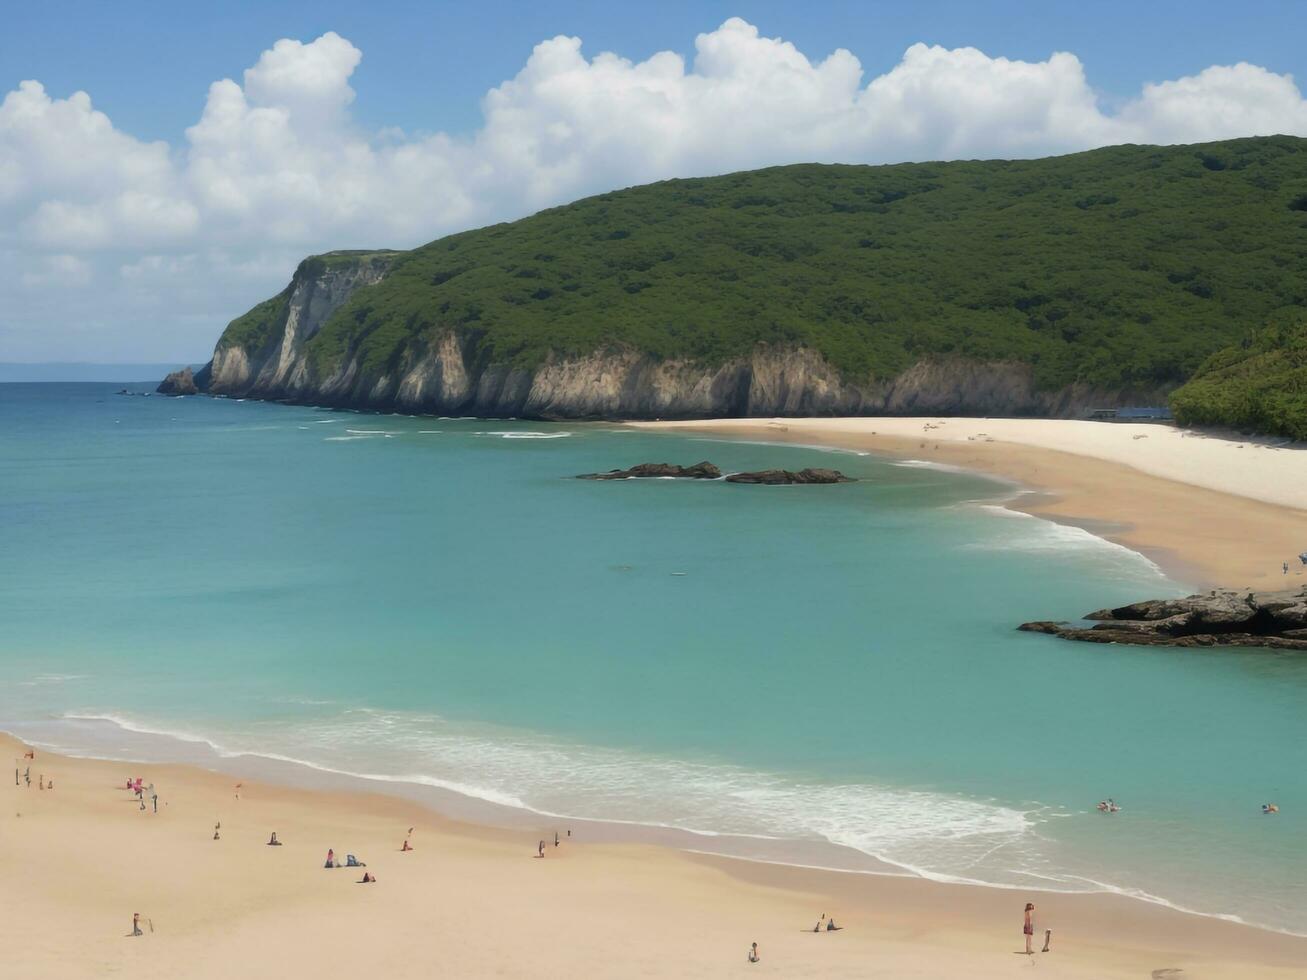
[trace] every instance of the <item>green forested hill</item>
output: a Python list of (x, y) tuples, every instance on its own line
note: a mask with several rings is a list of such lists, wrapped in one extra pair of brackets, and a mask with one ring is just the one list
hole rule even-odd
[[(395, 258), (385, 281), (356, 293), (305, 346), (314, 373), (322, 377), (354, 352), (368, 373), (383, 373), (410, 341), (454, 328), (474, 338), (479, 357), (531, 368), (549, 352), (581, 354), (616, 344), (712, 364), (748, 351), (760, 342), (793, 342), (815, 348), (851, 380), (886, 378), (931, 354), (1028, 361), (1044, 389), (1082, 380), (1108, 387), (1179, 384), (1209, 356), (1285, 308), (1307, 305), (1307, 139), (1268, 137), (1189, 146), (1121, 146), (1044, 160), (935, 163), (886, 166), (795, 165), (709, 178), (676, 180), (607, 193), (514, 222), (449, 236)], [(275, 299), (251, 312), (258, 321), (276, 315)]]
[(1238, 345), (1221, 350), (1206, 361), (1191, 380), (1172, 395), (1172, 408), (1182, 424), (1231, 426), (1247, 431), (1286, 435), (1299, 440), (1307, 440), (1307, 311), (1285, 317)]

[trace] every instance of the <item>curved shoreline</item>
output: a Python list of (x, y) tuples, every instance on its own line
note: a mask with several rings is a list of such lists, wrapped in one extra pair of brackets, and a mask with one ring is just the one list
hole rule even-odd
[[(1295, 560), (1298, 551), (1307, 549), (1307, 451), (1262, 443), (1192, 437), (1167, 426), (1044, 420), (945, 418), (788, 418), (642, 422), (625, 423), (630, 428), (654, 432), (696, 432), (723, 438), (815, 445), (943, 464), (1002, 479), (1033, 491), (1005, 504), (1010, 509), (1082, 529), (1143, 554), (1177, 580), (1193, 587), (1283, 587), (1282, 562)], [(1291, 566), (1288, 581), (1298, 581), (1305, 568)], [(1203, 456), (1196, 463), (1185, 456), (1196, 450)], [(1153, 472), (1138, 468), (1144, 461)]]
[[(454, 975), (579, 975), (724, 976), (750, 941), (759, 941), (770, 969), (784, 975), (863, 976), (870, 963), (887, 975), (1007, 977), (1027, 962), (1013, 960), (1022, 896), (1010, 890), (934, 882), (913, 876), (854, 874), (595, 839), (590, 826), (542, 819), (509, 830), (453, 820), (417, 803), (362, 787), (356, 782), (302, 789), (240, 771), (235, 799), (231, 775), (177, 763), (131, 765), (129, 770), (160, 789), (159, 813), (142, 813), (122, 787), (125, 763), (82, 760), (38, 750), (32, 788), (14, 787), (0, 852), (21, 888), (0, 896), (0, 910), (20, 935), (37, 938), (15, 946), (9, 964), (24, 977), (100, 976), (108, 955), (126, 969), (151, 967), (163, 975), (214, 978), (227, 975), (232, 950), (295, 943), (294, 963), (245, 958), (241, 972), (251, 977), (425, 976), (434, 961)], [(1057, 978), (1127, 978), (1170, 967), (1210, 978), (1303, 977), (1307, 940), (1215, 918), (1189, 914), (1118, 895), (1039, 892), (1039, 925), (1054, 927), (1053, 952), (1040, 959), (1040, 969)], [(329, 845), (361, 855), (381, 883), (374, 889), (354, 889), (355, 875), (324, 875), (321, 856)], [(140, 910), (153, 931), (136, 942), (121, 940), (124, 914)], [(836, 914), (847, 931), (837, 937), (808, 935), (820, 912)], [(549, 841), (555, 828), (575, 833), (534, 862), (537, 837)], [(413, 854), (395, 854), (409, 827), (415, 828)], [(55, 791), (37, 792), (36, 769), (59, 784)], [(274, 828), (285, 846), (274, 851), (263, 845)], [(20, 743), (0, 735), (0, 743), (19, 759)], [(210, 839), (215, 818), (221, 822), (222, 841)], [(322, 942), (324, 936), (347, 936), (350, 943)]]
[[(698, 829), (674, 824), (559, 813), (538, 809), (517, 798), (496, 798), (447, 782), (400, 775), (362, 773), (279, 754), (229, 750), (202, 735), (186, 735), (140, 726), (106, 715), (70, 716), (53, 721), (89, 722), (115, 731), (124, 742), (117, 751), (93, 748), (84, 740), (68, 744), (43, 737), (40, 723), (0, 727), (0, 739), (40, 748), (44, 757), (54, 755), (102, 766), (174, 766), (299, 791), (339, 794), (355, 799), (375, 795), (415, 804), (442, 820), (470, 824), (487, 832), (517, 834), (545, 825), (575, 827), (587, 842), (620, 847), (650, 847), (733, 866), (744, 864), (843, 877), (856, 876), (924, 882), (943, 888), (1132, 902), (1197, 919), (1221, 922), (1278, 936), (1307, 940), (1307, 934), (1255, 922), (1233, 913), (1199, 910), (1142, 890), (1086, 878), (1087, 888), (1057, 888), (1054, 881), (1024, 885), (941, 873), (903, 863), (830, 840), (814, 840)], [(844, 857), (839, 864), (818, 863), (825, 857)]]

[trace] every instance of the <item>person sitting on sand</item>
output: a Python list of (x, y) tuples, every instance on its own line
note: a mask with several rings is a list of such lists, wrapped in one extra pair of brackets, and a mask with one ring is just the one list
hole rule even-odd
[(376, 883), (376, 878), (368, 872), (365, 873), (362, 879), (360, 879), (358, 883)]
[(268, 846), (281, 846), (281, 842), (278, 840), (276, 832), (272, 832), (270, 839), (267, 843)]
[(346, 867), (366, 867), (365, 863), (358, 861), (356, 857), (352, 854), (347, 854)]
[(140, 917), (139, 913), (133, 913), (132, 930), (132, 936), (141, 936), (143, 933), (139, 926)]
[(336, 864), (334, 856), (334, 849), (329, 848), (324, 866), (326, 868), (335, 868)]
[(756, 963), (760, 961), (760, 956), (757, 943), (753, 942), (748, 954), (748, 961), (751, 963)]
[(827, 920), (826, 931), (838, 931), (844, 928), (835, 924), (833, 917)]
[(403, 842), (401, 849), (402, 852), (408, 852), (413, 850), (407, 837)]
[(1023, 932), (1025, 940), (1025, 953), (1028, 955), (1033, 955), (1032, 943), (1034, 932), (1034, 916), (1035, 906), (1032, 902), (1025, 905), (1024, 915)]

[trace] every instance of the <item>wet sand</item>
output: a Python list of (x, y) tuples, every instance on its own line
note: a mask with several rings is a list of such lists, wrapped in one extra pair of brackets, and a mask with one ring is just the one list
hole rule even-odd
[[(593, 843), (543, 819), (533, 828), (498, 829), (447, 820), (411, 801), (361, 792), (291, 788), (182, 765), (144, 765), (57, 757), (37, 749), (30, 788), (5, 783), (6, 806), (0, 819), (0, 916), (7, 925), (6, 974), (36, 980), (125, 974), (191, 978), (507, 976), (512, 977), (1018, 977), (1115, 978), (1307, 977), (1307, 941), (1109, 895), (1057, 895), (935, 883), (919, 879), (822, 871), (691, 854), (652, 845)], [(1055, 930), (1051, 953), (1022, 956), (1021, 911), (1027, 899), (1036, 902), (1039, 946), (1046, 926)], [(358, 855), (378, 881), (359, 885), (362, 869), (323, 869), (327, 848)], [(130, 774), (156, 784), (161, 807), (143, 811), (123, 784)], [(826, 912), (845, 929), (813, 936), (810, 928)], [(132, 912), (142, 913), (144, 936), (130, 937)], [(745, 951), (756, 940), (763, 960), (748, 964)], [(7, 736), (0, 743), (17, 760), (23, 749)], [(37, 790), (38, 776), (56, 781), (54, 790)], [(410, 826), (415, 851), (399, 851)], [(544, 860), (533, 857), (541, 838), (548, 840)], [(284, 846), (266, 846), (274, 829)]]

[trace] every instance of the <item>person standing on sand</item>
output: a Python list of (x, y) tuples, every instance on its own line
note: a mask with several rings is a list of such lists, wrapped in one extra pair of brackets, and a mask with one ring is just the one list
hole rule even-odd
[(748, 962), (752, 963), (756, 963), (760, 961), (760, 956), (757, 942), (753, 942), (748, 954)]
[(544, 854), (545, 842), (542, 838), (538, 843), (538, 853), (536, 857), (543, 858)]
[(140, 917), (139, 913), (133, 913), (132, 930), (132, 936), (134, 937), (143, 935), (143, 933), (139, 926)]
[(24, 780), (28, 788), (30, 788), (30, 765), (24, 769)]
[(1025, 953), (1028, 955), (1033, 955), (1033, 950), (1032, 945), (1034, 930), (1034, 916), (1035, 906), (1032, 902), (1025, 905), (1023, 930), (1025, 941)]

